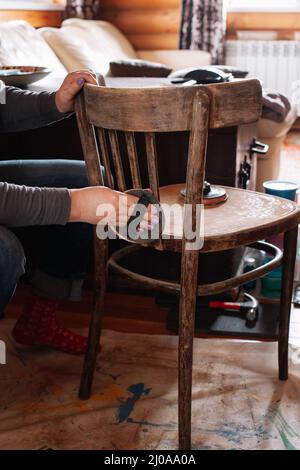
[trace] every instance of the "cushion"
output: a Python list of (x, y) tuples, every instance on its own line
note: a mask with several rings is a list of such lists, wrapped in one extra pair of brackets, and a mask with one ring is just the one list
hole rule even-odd
[(39, 35), (38, 31), (25, 21), (18, 20), (8, 22), (0, 23), (0, 65), (13, 65), (36, 66), (45, 66), (50, 68), (58, 75), (64, 76), (66, 73), (66, 69), (44, 39)]
[(73, 71), (77, 69), (91, 69), (105, 76), (109, 70), (109, 62), (116, 59), (127, 59), (136, 57), (135, 51), (122, 33), (111, 24), (104, 21), (83, 20), (77, 19), (71, 19), (63, 22), (62, 28), (44, 28), (40, 29), (40, 33), (62, 62), (68, 71)]
[(79, 34), (71, 33), (70, 31), (62, 29), (48, 27), (39, 29), (41, 35), (47, 42), (49, 46), (53, 49), (68, 72), (81, 69), (90, 69), (105, 75), (109, 67), (107, 59), (100, 51), (94, 52), (81, 37)]
[(96, 20), (86, 20), (73, 18), (66, 20), (62, 23), (62, 27), (70, 29), (84, 35), (89, 46), (96, 49), (100, 48), (101, 52), (112, 56), (111, 60), (117, 59), (133, 58), (137, 58), (137, 54), (131, 44), (123, 33), (119, 29), (109, 22)]
[(134, 60), (122, 60), (114, 61), (110, 62), (110, 75), (114, 77), (167, 77), (171, 73), (172, 69), (162, 64), (154, 62), (146, 61), (136, 59)]

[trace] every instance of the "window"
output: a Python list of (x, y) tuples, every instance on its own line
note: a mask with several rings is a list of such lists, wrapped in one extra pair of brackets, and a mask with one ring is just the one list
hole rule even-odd
[(300, 11), (300, 0), (285, 0), (283, 3), (283, 0), (226, 0), (228, 9), (230, 11)]

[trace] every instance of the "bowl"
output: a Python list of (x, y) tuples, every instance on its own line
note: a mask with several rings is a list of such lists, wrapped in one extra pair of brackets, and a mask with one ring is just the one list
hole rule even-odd
[(36, 82), (51, 73), (50, 69), (45, 67), (29, 66), (13, 66), (0, 66), (0, 79), (6, 84), (4, 85), (13, 86), (24, 87), (32, 83)]
[(277, 196), (288, 199), (290, 200), (295, 201), (297, 190), (298, 192), (299, 186), (297, 183), (290, 181), (274, 180), (264, 181), (263, 186), (264, 188), (266, 193), (272, 195)]

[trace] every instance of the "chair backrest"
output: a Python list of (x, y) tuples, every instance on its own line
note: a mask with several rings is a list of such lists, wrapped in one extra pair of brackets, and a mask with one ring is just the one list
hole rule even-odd
[[(243, 124), (256, 121), (261, 113), (261, 86), (258, 80), (244, 80), (216, 85), (187, 87), (181, 86), (164, 86), (149, 88), (113, 88), (102, 86), (85, 85), (84, 91), (77, 99), (77, 116), (89, 179), (91, 185), (103, 184), (100, 168), (100, 163), (104, 166), (108, 186), (113, 187), (113, 179), (111, 175), (114, 175), (114, 188), (123, 191), (127, 189), (141, 187), (140, 167), (136, 144), (137, 133), (144, 133), (145, 145), (145, 155), (147, 160), (148, 186), (159, 201), (159, 179), (156, 146), (156, 133), (166, 132), (189, 131), (190, 135), (186, 181), (187, 193), (186, 204), (198, 204), (202, 202), (206, 149), (208, 129)], [(124, 163), (120, 150), (120, 134), (124, 134), (127, 152), (128, 169), (124, 168)], [(130, 179), (126, 173), (129, 169)]]

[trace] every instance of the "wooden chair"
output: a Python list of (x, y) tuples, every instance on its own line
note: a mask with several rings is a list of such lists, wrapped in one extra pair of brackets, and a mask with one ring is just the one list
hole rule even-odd
[[(77, 116), (90, 184), (95, 185), (103, 184), (99, 162), (105, 167), (109, 187), (113, 187), (112, 173), (114, 174), (115, 188), (121, 191), (141, 187), (141, 178), (135, 142), (135, 133), (144, 133), (149, 185), (159, 202), (185, 204), (179, 192), (183, 185), (174, 185), (160, 188), (155, 140), (155, 132), (189, 131), (190, 135), (186, 184), (187, 192), (185, 202), (192, 205), (193, 209), (202, 202), (207, 137), (209, 129), (244, 124), (256, 121), (261, 114), (261, 86), (258, 80), (243, 80), (214, 85), (185, 87), (170, 86), (147, 88), (111, 88), (100, 86), (86, 85), (77, 102)], [(181, 252), (181, 280), (177, 283), (147, 277), (130, 271), (120, 262), (124, 256), (138, 250), (146, 250), (143, 246), (131, 244), (115, 253), (107, 264), (107, 242), (95, 238), (95, 303), (90, 325), (88, 350), (85, 359), (79, 394), (80, 399), (88, 399), (90, 395), (100, 334), (107, 274), (107, 265), (125, 277), (152, 288), (179, 295), (179, 449), (191, 448), (191, 407), (193, 344), (196, 297), (219, 293), (264, 275), (282, 263), (282, 254), (279, 249), (259, 240), (284, 232), (283, 280), (280, 306), (278, 342), (279, 346), (279, 379), (286, 380), (288, 376), (288, 340), (290, 308), (298, 224), (300, 219), (298, 206), (290, 201), (263, 194), (235, 188), (227, 188), (228, 199), (225, 203), (205, 210), (205, 234), (202, 252), (216, 252), (242, 246), (252, 246), (264, 250), (274, 257), (269, 263), (252, 271), (233, 278), (207, 285), (197, 285), (197, 277), (199, 250), (187, 249), (188, 241), (182, 233), (182, 223), (164, 228), (169, 238), (160, 240), (153, 246), (158, 249)], [(129, 186), (125, 177), (118, 140), (120, 133), (124, 133), (132, 182)], [(193, 212), (193, 228), (195, 223), (195, 212)]]

